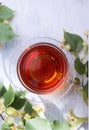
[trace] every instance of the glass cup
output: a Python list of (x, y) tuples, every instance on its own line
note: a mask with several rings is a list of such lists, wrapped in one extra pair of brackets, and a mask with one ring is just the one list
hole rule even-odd
[(70, 69), (66, 50), (63, 50), (60, 48), (61, 44), (60, 42), (54, 39), (45, 37), (41, 37), (37, 38), (34, 38), (30, 40), (26, 43), (20, 44), (16, 47), (14, 48), (13, 52), (14, 52), (9, 60), (10, 61), (8, 65), (9, 69), (8, 73), (9, 77), (9, 78), (14, 86), (20, 90), (24, 90), (27, 89), (29, 94), (29, 98), (33, 101), (35, 96), (37, 97), (34, 99), (38, 100), (37, 96), (38, 97), (39, 97), (43, 100), (50, 100), (54, 101), (58, 100), (65, 95), (71, 90), (72, 86), (70, 83), (72, 77), (70, 75)]

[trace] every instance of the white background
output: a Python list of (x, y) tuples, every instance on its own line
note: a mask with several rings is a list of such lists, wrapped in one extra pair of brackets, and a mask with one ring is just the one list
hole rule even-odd
[[(84, 31), (89, 30), (89, 0), (15, 0), (2, 0), (1, 2), (11, 8), (15, 11), (15, 15), (12, 21), (11, 20), (11, 24), (14, 30), (20, 37), (18, 37), (17, 44), (18, 44), (21, 42), (25, 42), (25, 41), (34, 37), (39, 37), (39, 36), (55, 38), (55, 39), (60, 40), (63, 38), (63, 29), (67, 31), (72, 33), (76, 33), (84, 37)], [(87, 108), (83, 101), (79, 95), (75, 93), (68, 98), (67, 100), (66, 98), (65, 108), (68, 109), (72, 107), (77, 115), (82, 116), (86, 116), (87, 114)], [(0, 70), (0, 79), (3, 80), (4, 83), (6, 78), (2, 77), (3, 73), (1, 69)], [(2, 51), (0, 48), (0, 54), (1, 56)], [(0, 66), (2, 62), (0, 59)], [(70, 100), (71, 96), (73, 101)], [(55, 114), (55, 108), (53, 111), (54, 111)], [(56, 114), (57, 116), (58, 119), (58, 114)]]

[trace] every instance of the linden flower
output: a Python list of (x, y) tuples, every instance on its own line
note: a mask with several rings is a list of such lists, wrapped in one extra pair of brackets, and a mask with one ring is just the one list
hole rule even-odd
[(65, 49), (68, 50), (72, 49), (71, 48), (69, 44), (67, 44), (66, 46), (65, 44)]
[(64, 44), (65, 40), (66, 39), (62, 39), (60, 42)]
[(5, 109), (6, 108), (2, 105), (0, 105), (0, 115)]
[(34, 106), (31, 108), (37, 112), (43, 112), (43, 108), (40, 106)]
[(31, 117), (27, 112), (24, 116), (24, 119), (30, 119)]
[(14, 123), (14, 119), (10, 117), (9, 117), (5, 119), (5, 123), (6, 122), (10, 125)]
[(84, 32), (85, 35), (88, 39), (89, 34), (89, 30), (88, 30)]
[(14, 126), (9, 127), (12, 129), (10, 130), (17, 130), (17, 128), (18, 127)]
[(67, 120), (68, 124), (69, 123), (71, 130), (74, 130), (82, 124), (88, 121), (88, 117), (80, 117), (76, 116), (74, 112), (73, 113), (73, 109), (69, 109), (71, 110), (68, 112), (70, 112), (70, 116)]
[(72, 126), (73, 123), (77, 121), (77, 119), (75, 119), (72, 115), (69, 119), (68, 117), (67, 123), (68, 121)]
[(1, 104), (0, 106), (0, 110), (2, 111), (3, 110), (3, 106)]
[(18, 126), (23, 127), (23, 122), (21, 121), (19, 121)]
[(7, 115), (12, 116), (17, 116), (18, 114), (17, 110), (12, 107), (10, 107), (6, 108), (6, 111), (5, 111)]
[(8, 20), (4, 20), (4, 22), (2, 22), (8, 24), (9, 23)]
[(24, 114), (24, 110), (20, 110), (19, 112), (18, 110), (18, 117), (22, 117)]
[(34, 111), (31, 115), (32, 119), (33, 118), (37, 116), (37, 113), (35, 112)]
[(2, 97), (0, 100), (0, 105), (2, 105), (4, 101), (4, 99)]
[(88, 43), (84, 41), (82, 44), (82, 46), (87, 46), (88, 44)]

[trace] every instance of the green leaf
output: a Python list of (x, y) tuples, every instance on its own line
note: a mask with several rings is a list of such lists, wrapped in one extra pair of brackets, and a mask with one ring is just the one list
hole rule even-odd
[(65, 44), (64, 42), (65, 45), (69, 44), (71, 48), (70, 51), (73, 52), (78, 52), (82, 49), (83, 45), (82, 47), (83, 39), (78, 35), (69, 33), (64, 31)]
[(85, 72), (85, 67), (83, 63), (81, 61), (79, 57), (77, 58), (76, 58), (74, 62), (74, 66), (77, 72), (81, 75), (83, 75)]
[(13, 107), (17, 110), (21, 109), (24, 105), (26, 100), (25, 98), (17, 98), (19, 99), (15, 99), (15, 101), (10, 105)]
[(3, 5), (1, 5), (0, 8), (0, 21), (8, 20), (12, 18), (13, 16), (13, 11), (9, 8)]
[(66, 122), (61, 123), (58, 121), (53, 121), (52, 126), (53, 129), (51, 130), (70, 130), (69, 124)]
[(15, 94), (15, 99), (17, 99), (21, 97), (25, 97), (25, 91), (16, 91)]
[(11, 27), (9, 24), (3, 23), (0, 22), (0, 41), (1, 43), (9, 40), (15, 37), (16, 36)]
[(1, 129), (2, 130), (11, 130), (11, 129), (7, 123), (3, 123)]
[(88, 81), (83, 87), (83, 90), (86, 94), (88, 98)]
[(26, 100), (25, 96), (25, 92), (23, 91), (16, 91), (15, 94), (15, 99), (13, 103), (10, 105), (13, 107), (17, 110), (21, 109), (24, 105)]
[(88, 61), (84, 64), (85, 68), (85, 73), (88, 78)]
[(50, 122), (47, 120), (39, 117), (35, 117), (37, 118), (27, 120), (25, 126), (24, 130), (52, 130), (52, 128)]
[(88, 43), (85, 47), (84, 45), (84, 59), (88, 54)]
[(27, 101), (25, 105), (24, 110), (25, 110), (27, 114), (28, 112), (31, 116), (34, 112), (37, 116), (36, 110), (35, 112), (33, 108), (32, 110), (32, 105)]
[(4, 97), (5, 101), (4, 99), (4, 105), (7, 107), (11, 105), (14, 101), (15, 97), (15, 93), (11, 85), (10, 85), (8, 90), (5, 94)]
[(0, 83), (0, 97), (1, 97), (5, 94), (6, 90), (6, 89), (3, 84)]
[(86, 92), (82, 89), (81, 88), (80, 92), (83, 99), (86, 104), (87, 106), (88, 104), (88, 98)]

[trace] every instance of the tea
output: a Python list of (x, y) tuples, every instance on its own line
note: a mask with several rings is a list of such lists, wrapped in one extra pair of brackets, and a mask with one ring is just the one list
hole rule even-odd
[(67, 77), (68, 73), (68, 63), (67, 59), (65, 55), (62, 51), (62, 50), (57, 47), (56, 46), (49, 43), (43, 42), (41, 42), (33, 45), (26, 49), (20, 56), (18, 60), (17, 67), (17, 73), (20, 80), (23, 85), (29, 90), (36, 93), (41, 94), (45, 94), (53, 92), (57, 89), (60, 89), (65, 81), (65, 77)]

